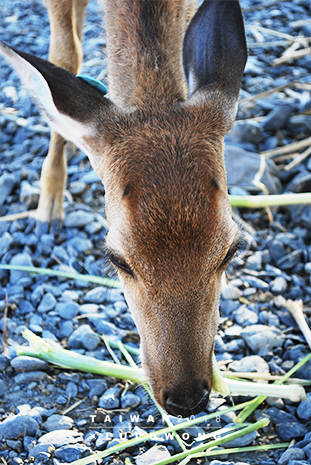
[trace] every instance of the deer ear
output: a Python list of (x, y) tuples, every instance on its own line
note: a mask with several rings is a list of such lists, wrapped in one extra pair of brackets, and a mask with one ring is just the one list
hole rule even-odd
[(52, 128), (58, 133), (68, 140), (72, 141), (80, 148), (88, 154), (89, 148), (86, 141), (96, 132), (96, 122), (95, 117), (96, 113), (106, 111), (112, 104), (107, 98), (103, 97), (101, 92), (95, 88), (65, 69), (56, 66), (49, 62), (11, 48), (2, 42), (0, 42), (0, 52), (18, 73), (21, 80), (27, 88), (41, 112)]
[[(205, 0), (194, 15), (186, 31), (183, 47), (183, 65), (189, 89), (190, 98), (198, 93), (202, 97), (209, 99), (216, 98), (221, 104), (226, 105), (225, 123), (227, 131), (234, 122), (242, 76), (247, 58), (247, 50), (243, 19), (238, 0)], [(197, 94), (195, 100), (198, 100)]]

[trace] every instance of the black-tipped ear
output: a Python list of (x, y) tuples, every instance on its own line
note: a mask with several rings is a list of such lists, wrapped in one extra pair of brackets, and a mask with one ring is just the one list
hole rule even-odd
[(201, 89), (207, 93), (216, 91), (224, 94), (225, 99), (231, 101), (232, 105), (236, 105), (238, 98), (241, 81), (247, 58), (247, 50), (243, 19), (238, 0), (205, 0), (192, 19), (186, 31), (183, 47), (183, 65), (189, 89), (189, 96)]
[(67, 139), (72, 141), (79, 147), (87, 151), (85, 145), (85, 137), (90, 136), (94, 133), (96, 125), (96, 115), (100, 114), (103, 116), (113, 104), (107, 98), (103, 97), (101, 92), (81, 79), (77, 78), (74, 74), (66, 70), (56, 66), (49, 62), (28, 54), (11, 48), (2, 42), (0, 42), (0, 52), (16, 71), (40, 110), (54, 130)]

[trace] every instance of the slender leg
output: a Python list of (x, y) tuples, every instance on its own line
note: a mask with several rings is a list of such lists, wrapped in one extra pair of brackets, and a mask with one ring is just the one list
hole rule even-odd
[[(46, 5), (50, 20), (51, 30), (49, 60), (57, 65), (62, 67), (76, 74), (78, 73), (82, 60), (82, 45), (80, 39), (82, 37), (83, 23), (85, 8), (87, 4), (87, 0), (46, 0)], [(41, 187), (41, 193), (38, 207), (36, 217), (38, 225), (37, 230), (39, 234), (47, 231), (50, 223), (52, 223), (52, 229), (56, 229), (62, 222), (64, 217), (63, 204), (64, 190), (66, 182), (66, 177), (67, 165), (65, 153), (65, 140), (52, 130), (49, 150), (46, 158), (43, 164), (40, 183)]]

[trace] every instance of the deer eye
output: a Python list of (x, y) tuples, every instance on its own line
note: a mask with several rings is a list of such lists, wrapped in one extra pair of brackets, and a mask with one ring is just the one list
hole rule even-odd
[(109, 259), (114, 266), (120, 270), (121, 270), (133, 277), (134, 275), (133, 271), (123, 258), (122, 258), (118, 256), (114, 253), (110, 251), (107, 251), (107, 255)]
[(245, 248), (247, 244), (244, 238), (243, 237), (240, 239), (235, 243), (232, 246), (227, 253), (227, 254), (223, 260), (219, 268), (220, 269), (224, 267), (229, 264), (229, 263), (237, 253), (240, 253), (245, 250)]

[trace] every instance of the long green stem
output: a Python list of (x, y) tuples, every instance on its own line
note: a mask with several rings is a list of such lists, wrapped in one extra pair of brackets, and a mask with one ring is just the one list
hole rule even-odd
[(257, 208), (263, 208), (275, 206), (289, 205), (304, 204), (311, 204), (311, 193), (298, 193), (296, 194), (291, 194), (269, 195), (231, 195), (229, 196), (232, 207)]
[[(249, 416), (267, 397), (268, 396), (259, 396), (257, 397), (251, 401), (250, 405), (245, 408), (238, 416), (235, 421), (235, 422), (240, 423), (244, 423)], [(285, 381), (300, 368), (309, 360), (311, 359), (311, 353), (306, 356), (299, 362), (293, 367), (283, 376), (278, 380), (273, 383), (275, 385), (280, 385)]]
[(50, 269), (37, 267), (33, 267), (13, 265), (1, 264), (0, 269), (6, 270), (10, 270), (23, 271), (30, 273), (36, 273), (38, 274), (55, 276), (85, 281), (97, 284), (108, 287), (117, 288), (121, 288), (121, 285), (119, 281), (107, 278), (103, 278), (91, 275), (85, 275), (77, 273), (71, 273), (64, 271)]
[(217, 450), (213, 450), (211, 451), (198, 453), (190, 456), (186, 458), (186, 459), (179, 463), (179, 465), (185, 465), (194, 458), (198, 458), (221, 455), (225, 454), (229, 454), (240, 453), (240, 454), (248, 452), (257, 452), (269, 450), (274, 449), (287, 448), (290, 443), (277, 443), (279, 444), (274, 444), (258, 446), (253, 446), (233, 448)]
[(179, 460), (197, 453), (205, 451), (206, 449), (210, 449), (217, 446), (224, 444), (224, 443), (237, 438), (241, 436), (257, 430), (263, 427), (268, 425), (270, 420), (266, 418), (264, 418), (251, 425), (250, 425), (243, 429), (236, 432), (234, 432), (223, 437), (198, 446), (194, 447), (189, 451), (179, 453), (167, 459), (161, 460), (152, 465), (166, 465), (175, 461)]
[(90, 372), (114, 377), (122, 379), (129, 379), (135, 382), (140, 383), (145, 382), (145, 378), (142, 369), (126, 366), (100, 360), (71, 351), (55, 346), (50, 345), (45, 341), (26, 328), (23, 332), (23, 337), (28, 340), (32, 347), (20, 346), (16, 348), (18, 354), (35, 356), (61, 367), (77, 369), (81, 371)]

